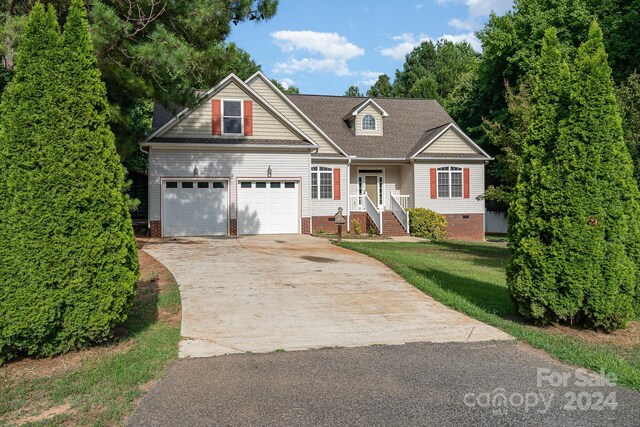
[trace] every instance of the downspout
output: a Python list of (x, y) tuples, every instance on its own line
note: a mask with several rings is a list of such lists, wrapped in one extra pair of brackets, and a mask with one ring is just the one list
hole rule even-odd
[(346, 185), (347, 191), (347, 223), (347, 233), (350, 233), (350, 180), (350, 171), (351, 159), (349, 156), (347, 166), (347, 187)]

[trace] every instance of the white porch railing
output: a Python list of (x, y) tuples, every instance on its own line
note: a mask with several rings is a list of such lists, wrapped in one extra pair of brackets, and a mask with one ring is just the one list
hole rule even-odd
[(350, 195), (350, 212), (361, 212), (366, 211), (365, 202), (365, 195)]
[(382, 218), (382, 211), (379, 211), (368, 196), (365, 193), (364, 199), (366, 211), (376, 226), (380, 234), (383, 234), (382, 223), (383, 223)]
[(396, 200), (402, 209), (406, 211), (408, 209), (410, 196), (408, 195), (392, 194), (392, 195)]
[(409, 215), (406, 209), (407, 204), (409, 196), (398, 196), (391, 193), (390, 198), (391, 210), (395, 216), (401, 224), (407, 233), (409, 233)]

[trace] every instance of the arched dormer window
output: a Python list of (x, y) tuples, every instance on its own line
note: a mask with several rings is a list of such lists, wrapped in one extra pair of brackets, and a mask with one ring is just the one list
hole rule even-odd
[(369, 131), (375, 131), (376, 129), (376, 121), (373, 115), (367, 114), (362, 119), (362, 130)]

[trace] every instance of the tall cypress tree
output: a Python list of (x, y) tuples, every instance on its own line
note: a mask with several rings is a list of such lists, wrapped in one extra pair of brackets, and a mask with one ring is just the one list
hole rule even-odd
[[(513, 205), (510, 211), (515, 221), (510, 227), (510, 241), (513, 251), (508, 271), (508, 285), (521, 313), (530, 318), (542, 322), (559, 320), (607, 330), (623, 327), (633, 317), (638, 298), (638, 269), (640, 246), (639, 192), (634, 180), (631, 158), (623, 140), (621, 122), (600, 27), (593, 22), (587, 41), (579, 48), (570, 82), (554, 81), (553, 73), (544, 74), (542, 70), (550, 55), (543, 52), (535, 99), (536, 104), (527, 140), (527, 162), (520, 174)], [(548, 33), (545, 39), (545, 50), (549, 47)], [(542, 91), (552, 95), (540, 98)], [(557, 70), (558, 75), (566, 75), (565, 71)], [(570, 93), (563, 92), (563, 83)]]
[(570, 81), (569, 69), (562, 55), (556, 29), (552, 27), (545, 32), (537, 73), (534, 78), (534, 88), (530, 101), (532, 108), (529, 126), (523, 145), (522, 163), (509, 212), (509, 241), (512, 253), (507, 270), (508, 286), (520, 312), (527, 317), (537, 320), (553, 317), (554, 300), (559, 297), (557, 293), (557, 257), (551, 253), (550, 244), (554, 239), (552, 223), (559, 213), (554, 185), (555, 151), (559, 134), (558, 123), (567, 116)]
[(573, 249), (566, 265), (571, 266), (571, 273), (578, 273), (583, 285), (583, 298), (580, 316), (586, 325), (609, 330), (622, 327), (633, 317), (638, 296), (640, 249), (640, 196), (633, 174), (633, 162), (623, 139), (622, 122), (615, 95), (612, 73), (605, 50), (600, 26), (594, 21), (589, 29), (589, 38), (579, 49), (576, 57), (571, 92), (571, 106), (568, 119), (563, 123), (558, 146), (559, 178), (565, 180), (564, 194), (567, 198), (565, 203), (571, 207), (567, 216), (572, 220), (563, 222), (566, 235), (570, 236)]
[[(115, 324), (124, 320), (133, 298), (138, 274), (136, 246), (125, 198), (121, 191), (124, 181), (123, 173), (115, 147), (114, 137), (107, 125), (106, 90), (101, 80), (88, 31), (85, 7), (82, 0), (72, 0), (62, 38), (50, 37), (49, 59), (38, 69), (33, 68), (34, 49), (21, 43), (20, 54), (23, 62), (16, 65), (16, 75), (3, 99), (0, 129), (3, 161), (10, 165), (6, 187), (1, 189), (0, 199), (8, 201), (0, 213), (0, 240), (5, 245), (0, 253), (0, 360), (21, 351), (36, 355), (48, 355), (108, 339)], [(59, 31), (51, 22), (52, 11), (42, 19), (43, 7), (37, 6), (30, 20), (30, 27), (46, 21), (49, 33)], [(23, 124), (30, 130), (20, 129)]]

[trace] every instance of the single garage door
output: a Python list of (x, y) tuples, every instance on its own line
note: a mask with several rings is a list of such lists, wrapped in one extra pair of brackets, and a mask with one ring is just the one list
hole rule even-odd
[(295, 181), (275, 181), (240, 181), (238, 185), (238, 234), (294, 234), (299, 233), (300, 214), (299, 209), (299, 183)]
[(227, 181), (201, 180), (166, 180), (163, 184), (163, 218), (162, 223), (164, 236), (203, 236), (226, 235), (228, 227), (228, 185)]

